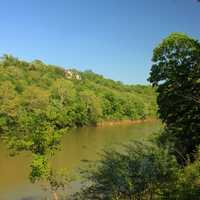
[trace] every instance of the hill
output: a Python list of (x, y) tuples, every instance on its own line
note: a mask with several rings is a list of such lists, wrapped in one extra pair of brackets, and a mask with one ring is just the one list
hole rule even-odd
[(137, 85), (126, 85), (118, 81), (115, 81), (105, 78), (101, 75), (96, 74), (91, 71), (87, 71), (81, 72), (74, 69), (66, 69), (57, 66), (44, 64), (42, 61), (38, 60), (31, 62), (20, 60), (10, 55), (4, 55), (0, 61), (0, 129), (3, 130), (8, 123), (14, 123), (19, 115), (23, 123), (28, 123), (28, 117), (26, 113), (35, 113), (46, 120), (61, 128), (68, 127), (78, 127), (93, 124), (95, 124), (100, 121), (111, 120), (121, 120), (128, 119), (132, 120), (149, 118), (156, 115), (156, 95), (151, 86)]

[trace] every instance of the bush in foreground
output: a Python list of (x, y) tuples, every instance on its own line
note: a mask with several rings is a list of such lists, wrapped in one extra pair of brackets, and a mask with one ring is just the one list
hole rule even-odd
[(101, 200), (136, 200), (167, 199), (174, 186), (173, 184), (177, 181), (178, 169), (177, 163), (174, 157), (169, 155), (166, 150), (160, 149), (154, 146), (150, 146), (139, 142), (135, 142), (131, 144), (124, 147), (123, 154), (116, 151), (109, 151), (104, 153), (103, 157), (104, 158), (97, 163), (96, 167), (88, 170), (83, 173), (86, 179), (85, 184), (86, 185), (83, 189), (81, 193), (75, 195), (74, 199)]

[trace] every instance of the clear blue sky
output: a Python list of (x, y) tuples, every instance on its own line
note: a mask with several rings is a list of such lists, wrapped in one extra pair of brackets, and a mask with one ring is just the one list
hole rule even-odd
[(0, 0), (1, 5), (0, 20), (0, 54), (9, 53), (17, 57), (28, 60), (40, 59), (47, 63), (59, 65), (65, 67), (74, 67), (80, 70), (90, 69), (107, 77), (127, 83), (145, 83), (150, 69), (152, 50), (162, 39), (172, 32), (184, 32), (200, 40), (200, 4), (193, 0)]

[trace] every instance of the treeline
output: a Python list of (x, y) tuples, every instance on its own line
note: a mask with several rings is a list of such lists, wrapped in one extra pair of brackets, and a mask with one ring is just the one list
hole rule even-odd
[(135, 85), (125, 85), (120, 82), (107, 79), (90, 71), (80, 72), (73, 69), (69, 70), (59, 67), (45, 64), (38, 60), (31, 62), (26, 62), (15, 58), (9, 55), (2, 56), (0, 63), (0, 92), (1, 114), (0, 119), (4, 121), (7, 114), (8, 116), (17, 114), (19, 108), (32, 110), (40, 108), (49, 121), (57, 124), (62, 127), (74, 127), (87, 125), (96, 123), (103, 120), (142, 119), (153, 116), (155, 116), (156, 110), (155, 92), (153, 90), (150, 86)]

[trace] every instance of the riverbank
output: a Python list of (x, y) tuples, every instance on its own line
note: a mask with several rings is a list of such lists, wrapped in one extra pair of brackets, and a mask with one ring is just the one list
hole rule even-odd
[(98, 127), (111, 126), (127, 124), (138, 124), (146, 122), (151, 122), (151, 121), (153, 122), (159, 119), (155, 118), (151, 117), (153, 118), (142, 119), (134, 120), (111, 120), (99, 122), (95, 125)]

